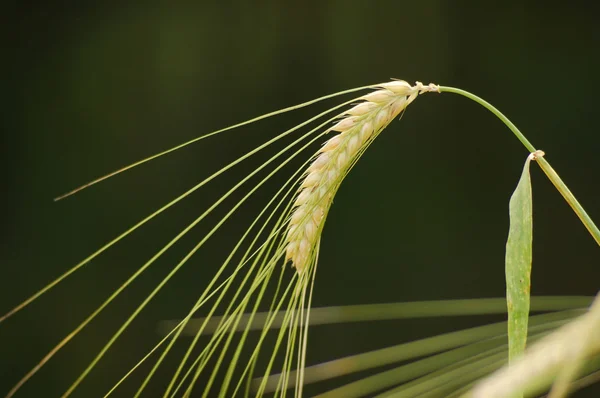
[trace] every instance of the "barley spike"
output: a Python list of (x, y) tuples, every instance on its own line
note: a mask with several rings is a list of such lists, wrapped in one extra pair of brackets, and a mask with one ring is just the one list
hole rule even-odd
[(320, 237), (323, 222), (341, 180), (366, 145), (373, 139), (420, 94), (427, 92), (439, 92), (439, 86), (432, 84), (424, 85), (419, 81), (413, 86), (401, 79), (374, 86), (378, 89), (360, 98), (364, 100), (339, 116), (342, 118), (328, 130), (340, 133), (328, 140), (319, 150), (305, 173), (293, 206), (286, 233), (286, 261), (290, 261), (300, 274), (310, 261), (315, 247)]

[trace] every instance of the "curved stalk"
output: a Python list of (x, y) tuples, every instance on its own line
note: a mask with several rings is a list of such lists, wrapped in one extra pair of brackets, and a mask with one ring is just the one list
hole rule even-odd
[[(541, 168), (546, 175), (568, 203), (592, 236), (598, 245), (600, 245), (600, 231), (593, 221), (562, 180), (546, 160), (541, 156), (537, 156), (536, 159)], [(445, 86), (439, 86), (439, 93), (446, 92), (461, 95), (474, 101), (487, 109), (500, 119), (513, 133), (526, 148), (531, 153), (536, 152), (536, 148), (531, 144), (520, 130), (502, 113), (492, 105), (483, 99), (471, 93), (461, 89)]]

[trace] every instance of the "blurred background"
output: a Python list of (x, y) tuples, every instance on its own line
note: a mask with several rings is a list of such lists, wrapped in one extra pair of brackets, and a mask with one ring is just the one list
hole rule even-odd
[[(136, 222), (215, 171), (275, 135), (343, 100), (329, 101), (197, 143), (55, 204), (52, 198), (115, 169), (218, 128), (329, 93), (395, 78), (460, 87), (487, 99), (510, 118), (551, 163), (596, 222), (600, 222), (598, 101), (594, 85), (600, 68), (600, 26), (590, 2), (344, 1), (300, 2), (197, 2), (193, 4), (161, 1), (138, 4), (82, 2), (65, 8), (51, 3), (20, 3), (3, 9), (4, 52), (2, 142), (4, 208), (0, 260), (0, 313), (4, 313)], [(464, 98), (450, 94), (428, 94), (420, 98), (377, 139), (341, 186), (325, 227), (313, 304), (319, 306), (466, 298), (500, 297), (504, 295), (504, 249), (508, 228), (508, 202), (528, 153), (507, 128), (486, 110)], [(276, 152), (272, 149), (229, 171), (105, 253), (46, 296), (0, 326), (0, 391), (4, 392), (162, 246), (246, 174)], [(244, 230), (279, 185), (289, 177), (292, 167), (262, 189), (219, 231), (143, 313), (138, 324), (119, 341), (75, 396), (99, 396), (159, 338), (155, 327), (161, 319), (181, 318)], [(534, 203), (534, 236), (533, 295), (595, 295), (600, 285), (599, 248), (537, 166), (532, 164)], [(242, 194), (237, 194), (158, 261), (22, 390), (20, 397), (59, 396), (128, 315), (178, 260), (199, 241)], [(501, 315), (314, 327), (306, 361), (310, 364), (503, 319)], [(580, 391), (576, 396), (598, 396), (598, 386)], [(316, 391), (324, 391), (349, 379), (320, 385)]]

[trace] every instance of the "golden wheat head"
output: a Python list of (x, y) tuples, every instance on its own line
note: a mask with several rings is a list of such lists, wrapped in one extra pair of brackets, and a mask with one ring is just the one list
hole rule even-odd
[(397, 80), (379, 85), (379, 89), (362, 97), (363, 101), (345, 112), (342, 119), (328, 130), (340, 132), (327, 141), (317, 154), (307, 170), (294, 203), (294, 207), (287, 228), (286, 243), (286, 260), (290, 260), (299, 273), (304, 269), (319, 239), (324, 217), (330, 206), (339, 182), (364, 147), (373, 139), (421, 93), (428, 92), (439, 92), (438, 86), (433, 84), (425, 85), (418, 81), (413, 87), (405, 81)]

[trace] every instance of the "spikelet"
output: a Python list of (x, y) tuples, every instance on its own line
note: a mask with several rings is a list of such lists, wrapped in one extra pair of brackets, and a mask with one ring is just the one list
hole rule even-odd
[(373, 139), (421, 93), (428, 92), (439, 92), (439, 87), (433, 84), (425, 85), (417, 81), (414, 87), (404, 81), (396, 80), (378, 85), (379, 89), (361, 97), (363, 101), (344, 113), (342, 119), (329, 130), (340, 132), (327, 141), (316, 155), (306, 172), (295, 201), (287, 229), (286, 242), (286, 261), (290, 260), (300, 274), (305, 268), (319, 239), (324, 216), (329, 208), (340, 181), (362, 149)]

